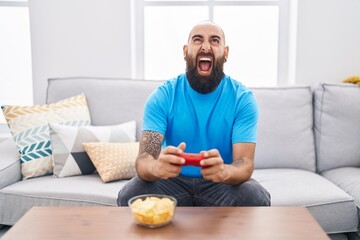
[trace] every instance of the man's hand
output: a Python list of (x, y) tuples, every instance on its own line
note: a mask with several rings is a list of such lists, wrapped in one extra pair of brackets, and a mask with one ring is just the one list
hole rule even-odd
[(181, 142), (178, 147), (170, 146), (166, 147), (162, 152), (161, 150), (161, 146), (164, 136), (160, 133), (152, 131), (142, 131), (140, 139), (139, 153), (136, 160), (136, 164), (135, 164), (137, 173), (140, 178), (146, 181), (155, 181), (160, 178), (165, 179), (174, 177), (178, 176), (181, 170), (180, 165), (184, 164), (184, 159), (176, 155), (183, 153), (187, 144)]
[(206, 167), (201, 170), (201, 174), (203, 175), (204, 179), (209, 180), (213, 182), (219, 183), (220, 182), (226, 182), (229, 176), (228, 167), (224, 162), (218, 150), (217, 149), (213, 149), (209, 151), (202, 151), (203, 155), (204, 155), (205, 159), (200, 161), (200, 165), (203, 167)]
[(251, 178), (254, 168), (254, 161), (255, 143), (237, 143), (233, 145), (233, 162), (230, 164), (225, 164), (218, 150), (214, 149), (209, 151), (202, 151), (206, 159), (200, 161), (201, 166), (206, 167), (201, 170), (201, 173), (205, 179), (215, 182), (221, 182), (229, 184), (239, 184), (244, 182)]
[(166, 147), (160, 154), (157, 160), (153, 162), (152, 169), (153, 170), (151, 170), (156, 178), (166, 179), (171, 178), (177, 177), (181, 171), (181, 165), (185, 163), (185, 160), (177, 155), (178, 155), (184, 152), (186, 146), (185, 143), (180, 143), (178, 147), (170, 146)]

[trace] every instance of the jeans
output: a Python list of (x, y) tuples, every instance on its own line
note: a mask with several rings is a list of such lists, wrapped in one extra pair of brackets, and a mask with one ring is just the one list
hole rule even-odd
[(161, 194), (173, 196), (177, 199), (177, 206), (271, 206), (271, 197), (267, 190), (260, 185), (256, 180), (251, 179), (241, 184), (236, 185), (232, 185), (221, 183), (216, 183), (200, 178), (189, 178), (182, 176), (177, 176), (179, 177), (168, 179), (163, 179), (152, 182), (145, 181), (138, 177), (135, 177), (128, 182), (120, 191), (118, 195), (117, 204), (120, 206), (128, 206), (128, 200), (134, 196), (145, 194)]

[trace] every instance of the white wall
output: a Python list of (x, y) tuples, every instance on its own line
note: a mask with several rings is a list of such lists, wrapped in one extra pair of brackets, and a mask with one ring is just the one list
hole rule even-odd
[(339, 83), (348, 77), (355, 75), (360, 75), (360, 0), (298, 0), (298, 18), (296, 70), (296, 84), (305, 85), (312, 85), (319, 82)]
[(34, 104), (44, 103), (48, 78), (57, 77), (80, 76), (125, 77), (131, 77), (130, 30), (130, 0), (29, 0), (30, 22), (31, 31), (32, 51), (34, 94)]
[[(44, 103), (47, 83), (47, 79), (53, 77), (84, 76), (123, 77), (131, 77), (131, 31), (130, 0), (29, 0), (32, 45), (34, 93), (34, 104)], [(312, 85), (318, 82), (325, 82), (338, 83), (351, 75), (360, 75), (360, 0), (298, 0), (297, 22), (298, 26), (296, 40), (295, 85)]]

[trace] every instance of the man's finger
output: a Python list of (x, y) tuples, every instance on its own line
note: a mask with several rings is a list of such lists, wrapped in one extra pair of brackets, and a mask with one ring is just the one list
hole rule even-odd
[(186, 143), (185, 142), (181, 142), (178, 146), (178, 148), (182, 150), (184, 152), (186, 147)]
[(166, 147), (163, 151), (163, 153), (168, 154), (175, 154), (177, 155), (182, 153), (183, 152), (182, 149), (181, 149), (177, 147), (171, 146)]
[(219, 151), (216, 149), (212, 149), (208, 151), (207, 152), (208, 157), (213, 157), (220, 156)]

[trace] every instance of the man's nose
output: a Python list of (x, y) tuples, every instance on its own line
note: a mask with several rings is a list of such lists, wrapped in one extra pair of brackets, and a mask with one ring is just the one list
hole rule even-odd
[(201, 52), (207, 53), (211, 52), (211, 47), (209, 43), (207, 42), (203, 42), (201, 50), (203, 51)]

